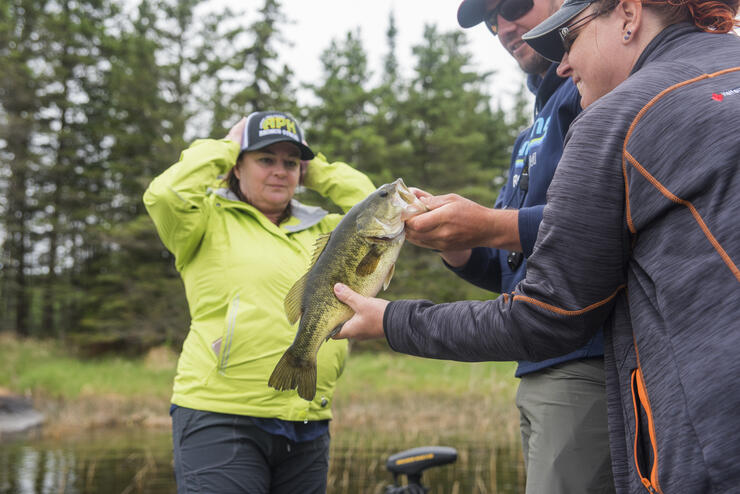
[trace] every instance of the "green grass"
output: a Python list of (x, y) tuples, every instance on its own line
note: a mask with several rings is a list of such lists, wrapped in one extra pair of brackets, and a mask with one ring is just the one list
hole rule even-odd
[(85, 360), (77, 359), (55, 342), (32, 340), (19, 340), (3, 336), (0, 340), (0, 387), (4, 387), (14, 392), (38, 394), (52, 398), (75, 399), (82, 395), (117, 395), (123, 397), (131, 397), (144, 395), (169, 399), (174, 375), (174, 368), (152, 365), (143, 359), (126, 359), (115, 357)]
[(340, 381), (339, 388), (340, 394), (345, 389), (376, 393), (402, 394), (409, 391), (413, 391), (428, 394), (440, 393), (446, 395), (487, 393), (492, 389), (506, 388), (515, 386), (516, 382), (513, 376), (516, 364), (509, 362), (489, 362), (469, 363), (419, 358), (395, 353), (374, 353), (352, 353), (347, 361), (345, 371)]
[[(0, 339), (0, 386), (20, 393), (31, 392), (53, 397), (74, 399), (81, 395), (112, 394), (127, 397), (142, 395), (169, 397), (174, 376), (174, 355), (153, 363), (151, 358), (128, 359), (117, 357), (90, 359), (78, 359), (55, 342), (34, 340), (19, 340), (5, 336)], [(352, 395), (358, 389), (364, 393), (397, 395), (412, 391), (431, 394), (438, 393), (448, 395), (478, 393), (486, 393), (492, 389), (506, 388), (514, 385), (513, 375), (515, 364), (507, 362), (466, 363), (418, 358), (389, 352), (362, 352), (350, 354), (338, 389)]]
[[(441, 429), (447, 434), (468, 433), (472, 430), (508, 431), (517, 429), (517, 415), (513, 401), (518, 380), (513, 377), (515, 363), (465, 363), (418, 358), (385, 351), (361, 351), (350, 354), (333, 401), (334, 417), (333, 428), (347, 436), (360, 430), (371, 431), (374, 436), (398, 438), (400, 430), (405, 438), (434, 435)], [(130, 359), (115, 357), (80, 359), (54, 341), (22, 340), (0, 335), (0, 390), (33, 397), (36, 404), (58, 429), (118, 424), (145, 423), (161, 426), (170, 424), (167, 414), (177, 356), (167, 348), (156, 348), (140, 358)]]

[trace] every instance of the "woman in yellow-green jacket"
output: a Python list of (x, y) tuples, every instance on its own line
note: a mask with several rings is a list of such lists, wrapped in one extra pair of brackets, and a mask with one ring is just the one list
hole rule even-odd
[(178, 492), (261, 493), (325, 493), (329, 446), (329, 422), (334, 389), (347, 353), (346, 341), (328, 340), (318, 351), (317, 396), (310, 402), (301, 399), (295, 391), (280, 392), (268, 387), (267, 381), (277, 361), (295, 337), (296, 328), (287, 321), (283, 303), (287, 291), (308, 269), (316, 237), (332, 230), (342, 217), (292, 199), (299, 182), (331, 200), (346, 212), (375, 189), (369, 178), (344, 163), (328, 163), (322, 155), (316, 156), (306, 144), (298, 122), (285, 112), (254, 112), (232, 128), (223, 140), (198, 140), (182, 153), (180, 160), (151, 182), (143, 199), (163, 243), (173, 254), (184, 283), (192, 322), (179, 359), (172, 400), (173, 440)]

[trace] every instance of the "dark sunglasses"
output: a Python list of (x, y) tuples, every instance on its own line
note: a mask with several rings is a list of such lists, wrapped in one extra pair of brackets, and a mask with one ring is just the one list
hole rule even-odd
[(529, 12), (532, 8), (534, 4), (533, 0), (502, 0), (497, 6), (486, 14), (484, 21), (486, 26), (493, 35), (497, 35), (498, 27), (498, 17), (499, 15), (508, 21), (512, 22), (520, 18)]
[(565, 54), (569, 52), (574, 42), (581, 30), (576, 28), (581, 28), (589, 22), (603, 13), (602, 11), (597, 11), (583, 17), (572, 23), (559, 29), (558, 31), (564, 48)]

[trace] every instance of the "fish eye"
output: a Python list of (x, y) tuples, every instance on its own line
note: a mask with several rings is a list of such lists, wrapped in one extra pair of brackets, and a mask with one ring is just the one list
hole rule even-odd
[(385, 197), (389, 195), (388, 194), (387, 190), (384, 189), (380, 191), (379, 194), (381, 197)]

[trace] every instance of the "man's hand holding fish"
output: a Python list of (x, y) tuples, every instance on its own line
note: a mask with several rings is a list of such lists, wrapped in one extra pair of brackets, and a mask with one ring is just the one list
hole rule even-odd
[(334, 285), (334, 293), (339, 300), (348, 306), (354, 311), (354, 315), (347, 321), (343, 325), (340, 331), (332, 338), (339, 339), (350, 338), (358, 340), (384, 338), (383, 319), (385, 309), (389, 302), (388, 300), (372, 297), (366, 297), (357, 293), (343, 283), (338, 283)]

